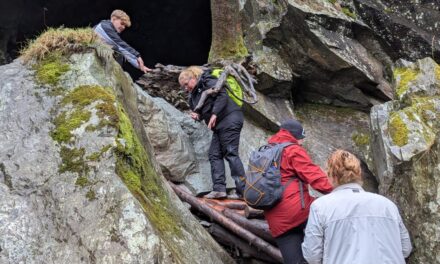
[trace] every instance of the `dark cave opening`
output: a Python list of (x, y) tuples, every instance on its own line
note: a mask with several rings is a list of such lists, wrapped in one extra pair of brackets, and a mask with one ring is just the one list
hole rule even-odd
[[(111, 12), (115, 9), (123, 9), (130, 17), (133, 25), (121, 34), (122, 39), (139, 51), (146, 65), (151, 68), (157, 63), (187, 66), (188, 65), (200, 65), (207, 62), (211, 41), (211, 19), (210, 2), (205, 0), (188, 0), (184, 2), (175, 0), (145, 1), (100, 0), (94, 1), (88, 0), (0, 0), (0, 58), (1, 64), (7, 63), (18, 56), (18, 52), (27, 40), (35, 38), (48, 27), (83, 27), (96, 25), (99, 21), (110, 18)], [(133, 68), (129, 63), (125, 63), (124, 68), (132, 74), (139, 75), (141, 72)]]

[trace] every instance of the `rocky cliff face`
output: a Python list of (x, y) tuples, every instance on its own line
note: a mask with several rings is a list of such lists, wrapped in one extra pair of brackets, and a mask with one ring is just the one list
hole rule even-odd
[(43, 62), (33, 71), (18, 61), (0, 68), (0, 120), (2, 124), (0, 140), (0, 208), (0, 263), (7, 263), (169, 263), (232, 263), (231, 259), (203, 229), (166, 185), (153, 155), (148, 138), (143, 128), (136, 104), (136, 87), (112, 59), (105, 64), (92, 52), (59, 59), (57, 69), (64, 69), (48, 84), (39, 70), (49, 65)]
[(372, 108), (371, 119), (373, 138), (373, 155), (381, 192), (395, 200), (399, 205), (412, 237), (415, 249), (411, 258), (411, 263), (440, 263), (439, 255), (431, 253), (438, 251), (440, 245), (438, 225), (439, 221), (439, 186), (440, 172), (439, 167), (440, 161), (438, 152), (439, 147), (440, 79), (440, 67), (433, 60), (428, 58), (412, 63), (400, 61), (394, 72), (396, 80), (397, 94), (398, 99)]
[[(177, 76), (182, 68), (171, 66), (164, 66), (144, 76), (141, 89), (126, 76), (110, 57), (97, 56), (88, 49), (77, 54), (43, 62), (35, 67), (26, 67), (19, 61), (0, 67), (0, 204), (0, 263), (79, 262), (106, 263), (232, 263), (231, 259), (199, 225), (164, 182), (164, 176), (172, 181), (185, 183), (196, 195), (211, 190), (210, 170), (207, 155), (211, 134), (205, 125), (189, 119), (183, 92), (178, 90)], [(438, 256), (431, 253), (439, 251), (439, 163), (438, 152), (439, 148), (440, 78), (438, 33), (440, 13), (437, 1), (381, 0), (356, 1), (240, 0), (240, 7), (245, 45), (251, 56), (248, 69), (254, 70), (258, 80), (258, 105), (244, 105), (245, 123), (241, 136), (240, 155), (246, 165), (251, 150), (264, 143), (286, 118), (297, 118), (303, 123), (307, 134), (305, 146), (316, 163), (324, 167), (328, 154), (338, 148), (348, 149), (362, 160), (364, 181), (368, 190), (386, 195), (398, 204), (411, 235), (415, 248), (409, 263), (440, 263)], [(15, 39), (5, 26), (16, 27), (15, 20), (0, 27), (0, 63), (11, 60), (3, 45)], [(228, 187), (233, 188), (233, 182), (228, 175)]]
[(416, 59), (431, 56), (439, 60), (439, 41), (435, 36), (439, 29), (437, 21), (440, 13), (436, 1), (426, 1), (422, 3), (410, 1), (303, 1), (287, 0), (273, 1), (259, 0), (257, 1), (242, 1), (242, 14), (246, 45), (253, 56), (260, 82), (258, 87), (263, 93), (278, 96), (292, 94), (305, 101), (351, 107), (368, 111), (371, 106), (393, 98), (393, 91), (390, 83), (392, 75), (390, 67), (397, 58)]

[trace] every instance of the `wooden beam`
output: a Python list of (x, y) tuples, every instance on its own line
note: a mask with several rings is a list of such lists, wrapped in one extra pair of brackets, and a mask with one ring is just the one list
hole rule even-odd
[(243, 228), (230, 219), (225, 216), (221, 213), (216, 210), (211, 208), (206, 204), (202, 203), (195, 197), (183, 191), (176, 185), (170, 182), (168, 182), (178, 196), (183, 200), (189, 203), (195, 208), (210, 217), (211, 219), (225, 227), (254, 246), (265, 253), (273, 258), (277, 261), (281, 262), (283, 261), (281, 253), (278, 248), (274, 247), (269, 243), (258, 237), (249, 231)]

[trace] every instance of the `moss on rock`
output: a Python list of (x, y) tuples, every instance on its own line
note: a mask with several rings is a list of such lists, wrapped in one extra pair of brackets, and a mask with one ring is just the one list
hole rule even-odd
[(90, 184), (87, 177), (85, 176), (81, 176), (79, 177), (78, 177), (75, 183), (75, 185), (82, 187), (85, 187)]
[(56, 141), (61, 143), (62, 142), (66, 143), (70, 141), (73, 136), (71, 132), (75, 129), (80, 127), (81, 125), (89, 120), (92, 114), (86, 110), (78, 109), (73, 112), (69, 114), (68, 112), (63, 112), (55, 118), (54, 122), (55, 128), (51, 133), (52, 138)]
[(435, 66), (435, 73), (436, 79), (440, 81), (440, 67), (437, 63)]
[(342, 7), (342, 12), (347, 16), (352, 18), (353, 19), (357, 19), (357, 15), (351, 11), (348, 7)]
[(390, 117), (389, 122), (389, 133), (394, 144), (400, 147), (405, 146), (408, 142), (408, 133), (409, 133), (408, 129), (406, 125), (403, 121), (402, 118), (398, 112), (394, 112)]
[(86, 198), (90, 201), (96, 200), (96, 194), (91, 188), (86, 194)]
[(81, 176), (87, 175), (89, 168), (85, 162), (84, 157), (85, 153), (85, 149), (83, 148), (78, 149), (76, 148), (70, 148), (62, 145), (61, 149), (60, 154), (62, 161), (62, 162), (59, 168), (59, 172), (61, 173), (68, 172), (66, 171), (77, 173)]
[(221, 47), (217, 47), (217, 49), (213, 50), (210, 51), (209, 56), (209, 61), (213, 62), (221, 58), (222, 59), (239, 60), (249, 55), (249, 53), (244, 43), (244, 39), (241, 35), (236, 39), (223, 40)]
[(352, 136), (353, 143), (354, 141), (357, 146), (366, 146), (370, 144), (370, 135), (365, 133), (354, 133)]
[(153, 224), (159, 231), (167, 233), (171, 232), (174, 235), (180, 235), (179, 223), (179, 219), (176, 215), (169, 201), (161, 181), (158, 177), (148, 156), (139, 139), (134, 131), (132, 124), (124, 110), (120, 106), (119, 111), (119, 126), (118, 145), (116, 151), (117, 157), (116, 172), (125, 183), (130, 190), (141, 203), (144, 210)]
[(396, 93), (399, 98), (408, 90), (410, 83), (416, 79), (419, 73), (419, 71), (418, 70), (414, 70), (410, 68), (395, 68), (393, 72), (394, 78), (397, 82)]
[(62, 62), (62, 56), (56, 53), (52, 54), (38, 63), (34, 65), (34, 69), (36, 74), (37, 81), (41, 84), (47, 84), (55, 87), (58, 83), (61, 76), (70, 69), (69, 64)]
[(103, 147), (100, 151), (96, 152), (93, 153), (86, 157), (87, 160), (90, 161), (99, 161), (102, 155), (106, 152), (111, 148), (111, 145), (107, 145)]
[[(65, 110), (54, 119), (55, 128), (51, 133), (52, 138), (56, 141), (61, 143), (62, 142), (67, 143), (73, 138), (72, 131), (89, 121), (91, 114), (91, 112), (85, 108), (96, 101), (101, 102), (95, 107), (101, 120), (100, 121), (100, 125), (92, 128), (95, 129), (105, 126), (111, 126), (116, 128), (117, 126), (118, 117), (115, 105), (115, 97), (110, 90), (100, 86), (92, 85), (84, 85), (76, 88), (65, 96), (61, 102), (61, 108), (67, 105), (71, 105), (72, 110)], [(86, 131), (92, 130), (91, 128)]]
[(84, 108), (94, 102), (99, 101), (103, 101), (94, 107), (98, 110), (98, 116), (101, 120), (99, 126), (94, 128), (96, 129), (104, 126), (108, 126), (117, 127), (118, 117), (117, 111), (115, 105), (115, 97), (109, 88), (105, 88), (100, 86), (94, 85), (84, 85), (78, 87), (68, 94), (62, 101), (63, 105), (71, 104), (77, 108)]

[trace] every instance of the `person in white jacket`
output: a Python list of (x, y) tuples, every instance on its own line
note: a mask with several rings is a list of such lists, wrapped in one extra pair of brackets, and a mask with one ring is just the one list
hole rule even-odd
[(305, 231), (305, 237), (302, 247), (304, 258), (311, 264), (353, 264), (396, 264), (405, 263), (405, 259), (411, 252), (412, 248), (409, 235), (400, 215), (397, 206), (390, 200), (380, 195), (363, 191), (362, 184), (360, 161), (352, 154), (343, 150), (337, 150), (328, 158), (327, 165), (329, 178), (335, 188), (330, 194), (320, 197), (312, 203), (308, 221)]

